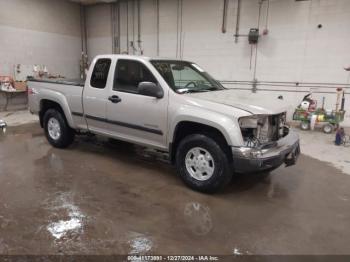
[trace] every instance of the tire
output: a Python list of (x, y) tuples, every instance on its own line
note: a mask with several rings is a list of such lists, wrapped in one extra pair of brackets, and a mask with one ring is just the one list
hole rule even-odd
[(66, 148), (73, 143), (75, 135), (74, 130), (69, 127), (63, 114), (59, 111), (55, 109), (50, 109), (45, 112), (43, 120), (44, 126), (45, 135), (50, 144), (54, 147), (59, 148)]
[(330, 124), (325, 124), (322, 129), (323, 129), (323, 132), (327, 134), (331, 134), (334, 130), (334, 126)]
[(310, 123), (308, 122), (302, 121), (300, 124), (300, 128), (303, 130), (309, 130), (310, 128)]
[[(225, 153), (224, 145), (210, 137), (202, 134), (194, 134), (186, 137), (181, 141), (177, 149), (176, 156), (176, 166), (178, 174), (186, 185), (194, 190), (206, 193), (213, 193), (218, 191), (227, 185), (231, 181), (233, 174), (232, 166), (227, 153)], [(201, 160), (196, 160), (195, 151)]]

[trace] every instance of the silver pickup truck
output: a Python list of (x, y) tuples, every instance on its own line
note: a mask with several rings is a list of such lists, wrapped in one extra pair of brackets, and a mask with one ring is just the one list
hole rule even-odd
[(227, 184), (235, 173), (270, 171), (284, 164), (288, 166), (295, 163), (300, 152), (298, 135), (292, 132), (286, 124), (286, 110), (283, 101), (276, 98), (272, 103), (270, 97), (252, 93), (244, 98), (239, 96), (235, 90), (225, 88), (195, 63), (185, 61), (120, 55), (103, 55), (95, 58), (88, 73), (85, 85), (78, 81), (55, 81), (31, 79), (28, 83), (29, 108), (32, 113), (39, 115), (41, 124), (51, 145), (58, 148), (66, 148), (72, 143), (76, 134), (86, 132), (126, 141), (152, 148), (169, 154), (169, 158), (176, 167), (179, 175), (186, 184), (193, 189), (203, 192), (215, 192)]

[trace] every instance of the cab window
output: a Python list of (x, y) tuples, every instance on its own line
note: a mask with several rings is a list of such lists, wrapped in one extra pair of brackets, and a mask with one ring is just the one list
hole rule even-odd
[(111, 63), (111, 59), (100, 59), (96, 62), (91, 78), (90, 85), (95, 88), (102, 89), (104, 89), (106, 86), (107, 81)]

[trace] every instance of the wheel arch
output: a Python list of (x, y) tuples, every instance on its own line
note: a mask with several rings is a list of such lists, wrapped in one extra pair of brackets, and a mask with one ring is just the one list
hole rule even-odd
[(169, 144), (169, 155), (171, 163), (175, 163), (176, 152), (178, 147), (181, 140), (187, 136), (194, 134), (201, 134), (206, 135), (210, 137), (219, 143), (227, 154), (230, 154), (232, 160), (232, 153), (229, 149), (229, 142), (223, 133), (217, 128), (203, 123), (192, 121), (181, 121), (175, 126), (172, 137), (172, 141)]
[(61, 103), (57, 101), (50, 99), (43, 99), (40, 101), (40, 105), (39, 118), (41, 127), (44, 127), (44, 116), (48, 109), (55, 109), (60, 112), (61, 112), (67, 123), (72, 129), (73, 125), (74, 127), (70, 112), (65, 112), (65, 107), (61, 105)]

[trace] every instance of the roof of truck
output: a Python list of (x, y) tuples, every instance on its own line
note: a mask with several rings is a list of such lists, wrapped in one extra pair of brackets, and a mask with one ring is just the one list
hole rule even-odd
[(175, 61), (181, 61), (188, 62), (188, 61), (180, 59), (167, 57), (154, 57), (142, 56), (134, 55), (116, 54), (105, 54), (103, 55), (99, 55), (95, 57), (95, 59), (102, 58), (113, 58), (134, 59), (147, 61), (154, 60)]

